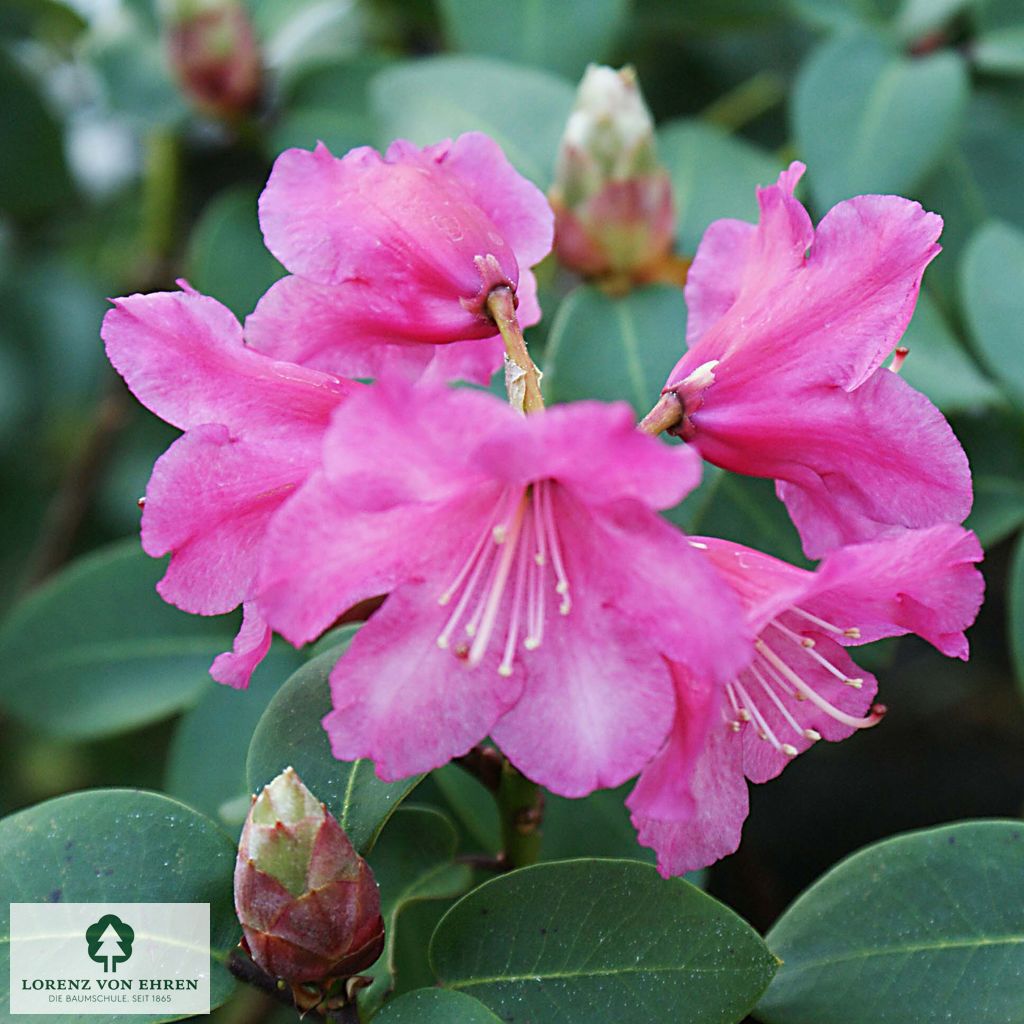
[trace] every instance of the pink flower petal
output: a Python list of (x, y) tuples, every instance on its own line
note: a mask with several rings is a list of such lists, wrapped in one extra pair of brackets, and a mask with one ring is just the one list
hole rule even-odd
[(241, 327), (230, 310), (210, 298), (190, 292), (134, 295), (114, 300), (114, 308), (105, 315), (102, 333), (109, 359), (139, 400), (160, 417), (183, 430), (205, 423), (223, 423), (238, 437), (302, 432), (319, 435), (333, 410), (356, 386), (333, 376), (273, 360), (244, 347)]
[[(247, 343), (269, 356), (352, 378), (394, 377), (413, 381), (425, 375), (442, 383), (459, 378), (486, 385), (502, 363), (503, 344), (496, 336), (448, 344), (426, 345), (400, 341), (402, 325), (410, 308), (408, 299), (395, 295), (396, 309), (389, 312), (384, 308), (389, 300), (364, 283), (354, 282), (340, 286), (320, 285), (303, 278), (288, 276), (275, 283), (259, 302), (254, 313), (247, 318), (245, 328)], [(424, 341), (429, 322), (421, 315), (415, 319), (416, 341)], [(441, 330), (435, 341), (448, 341), (446, 333)]]
[(413, 303), (412, 315), (436, 302), (448, 311), (453, 338), (469, 338), (494, 329), (475, 314), (459, 307), (458, 298), (473, 300), (482, 283), (474, 258), (493, 255), (513, 288), (518, 283), (518, 264), (511, 246), (457, 178), (439, 168), (439, 161), (410, 147), (385, 160), (369, 148), (355, 149), (339, 160), (321, 143), (313, 153), (293, 148), (279, 155), (259, 204), (261, 225), (268, 248), (292, 272), (322, 284), (337, 285), (352, 281), (367, 283), (384, 298), (398, 287), (405, 302)]
[(496, 142), (481, 132), (468, 132), (456, 138), (444, 160), (445, 167), (456, 174), (474, 200), (487, 214), (515, 251), (521, 268), (531, 266), (544, 258), (553, 247), (554, 215), (543, 192), (513, 168)]
[(156, 558), (171, 552), (171, 562), (157, 589), (165, 600), (191, 613), (218, 614), (229, 611), (252, 595), (264, 537), (271, 516), (305, 479), (318, 459), (317, 446), (299, 439), (293, 444), (280, 441), (244, 441), (232, 438), (226, 427), (216, 424), (193, 427), (156, 462), (147, 490), (142, 520), (143, 550)]
[[(428, 505), (405, 504), (369, 512), (345, 504), (345, 494), (318, 472), (273, 519), (267, 535), (259, 587), (261, 605), (274, 628), (296, 646), (314, 639), (357, 602), (389, 592), (405, 580), (422, 578), (429, 573), (439, 579), (465, 551), (497, 499), (493, 485), (468, 498)], [(435, 600), (445, 585), (439, 581)]]
[[(788, 640), (776, 629), (770, 628), (762, 634), (762, 640), (815, 693), (841, 712), (854, 718), (864, 717), (872, 705), (878, 686), (875, 677), (857, 666), (844, 649), (827, 636), (810, 628), (798, 616), (791, 614), (781, 617), (781, 623), (793, 631), (813, 639), (816, 645), (808, 650)], [(812, 740), (802, 734), (803, 729), (816, 730), (824, 740), (837, 741), (847, 738), (856, 731), (856, 727), (842, 722), (810, 700), (779, 699), (800, 728), (799, 732), (758, 685), (754, 677), (748, 673), (743, 678), (760, 715), (778, 740), (802, 752), (812, 746)], [(758, 722), (744, 724), (739, 735), (743, 745), (743, 769), (748, 779), (755, 783), (763, 783), (779, 775), (792, 759), (758, 735)], [(859, 688), (848, 685), (822, 665), (818, 658), (823, 658), (847, 678), (862, 680)]]
[(676, 694), (676, 707), (673, 725), (664, 746), (645, 767), (625, 804), (636, 817), (667, 822), (690, 820), (697, 808), (691, 786), (691, 777), (706, 745), (708, 729), (721, 725), (719, 710), (720, 696), (717, 687), (688, 672), (684, 667), (669, 663)]
[(984, 579), (974, 566), (984, 556), (975, 534), (949, 523), (928, 529), (902, 532), (874, 542), (843, 548), (825, 557), (813, 581), (812, 588), (801, 604), (806, 610), (840, 626), (855, 626), (859, 631), (859, 643), (910, 632), (922, 637), (948, 656), (967, 658), (969, 648), (963, 632), (974, 620), (983, 600)]
[(271, 640), (271, 632), (254, 603), (248, 601), (244, 606), (243, 623), (234, 642), (232, 651), (218, 655), (211, 666), (210, 675), (217, 681), (236, 689), (244, 689), (248, 687), (252, 673), (269, 651)]
[(570, 566), (569, 573), (574, 582), (574, 606), (569, 616), (559, 616), (554, 603), (549, 601), (543, 646), (522, 661), (525, 683), (520, 701), (490, 729), (493, 740), (520, 771), (558, 795), (581, 798), (597, 788), (618, 786), (641, 770), (662, 745), (673, 718), (674, 694), (667, 662), (661, 658), (655, 645), (645, 640), (630, 621), (615, 609), (601, 608), (587, 588), (582, 567)]
[(742, 748), (739, 738), (723, 729), (713, 729), (708, 732), (704, 748), (691, 776), (690, 783), (696, 810), (687, 821), (662, 821), (647, 817), (634, 808), (631, 818), (641, 845), (654, 849), (658, 858), (658, 869), (664, 877), (677, 876), (709, 864), (735, 851), (739, 846), (743, 824), (748, 812), (748, 791), (741, 764)]
[(881, 369), (853, 392), (822, 388), (808, 393), (782, 411), (749, 449), (749, 456), (760, 456), (759, 475), (777, 478), (777, 490), (800, 533), (807, 557), (815, 558), (843, 544), (869, 540), (895, 526), (921, 528), (944, 522), (960, 522), (968, 515), (972, 502), (971, 474), (965, 454), (943, 415), (922, 395), (889, 370)]
[(358, 633), (330, 676), (334, 709), (323, 720), (335, 757), (348, 762), (363, 757), (373, 758), (378, 776), (389, 782), (441, 766), (481, 741), (504, 710), (517, 699), (521, 683), (497, 674), (497, 653), (472, 670), (436, 643), (450, 610), (439, 606), (435, 590), (422, 584), (407, 584), (394, 591), (382, 607)]

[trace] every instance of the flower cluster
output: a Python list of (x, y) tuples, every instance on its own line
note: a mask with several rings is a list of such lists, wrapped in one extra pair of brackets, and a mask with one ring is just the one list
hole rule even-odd
[[(796, 163), (758, 194), (760, 222), (718, 221), (710, 227), (688, 273), (688, 348), (669, 376), (660, 402), (638, 427), (626, 404), (576, 403), (545, 409), (520, 329), (540, 319), (532, 270), (551, 248), (554, 216), (542, 193), (516, 173), (492, 139), (472, 133), (422, 149), (396, 141), (384, 155), (361, 148), (338, 160), (322, 146), (281, 155), (259, 204), (266, 245), (288, 269), (242, 326), (219, 302), (190, 290), (117, 299), (102, 328), (109, 357), (140, 401), (184, 433), (157, 462), (146, 494), (141, 539), (148, 554), (172, 556), (159, 593), (188, 612), (217, 615), (243, 604), (245, 617), (233, 650), (216, 658), (213, 677), (241, 689), (268, 648), (272, 629), (297, 646), (318, 638), (360, 601), (387, 595), (330, 674), (333, 709), (322, 722), (338, 759), (370, 758), (388, 781), (437, 768), (490, 736), (517, 769), (560, 795), (577, 797), (639, 777), (628, 803), (641, 843), (654, 847), (665, 875), (704, 865), (735, 849), (746, 812), (746, 780), (765, 782), (818, 739), (838, 740), (881, 719), (876, 680), (850, 660), (849, 646), (913, 632), (949, 656), (967, 657), (964, 634), (981, 604), (980, 547), (959, 524), (970, 508), (971, 483), (964, 453), (940, 413), (884, 364), (911, 318), (924, 268), (937, 253), (941, 219), (899, 196), (863, 196), (838, 204), (815, 228), (793, 192), (803, 167)], [(817, 570), (806, 570), (722, 539), (687, 537), (660, 515), (697, 486), (702, 458), (735, 472), (773, 478)], [(511, 402), (451, 381), (488, 382), (504, 354)], [(667, 428), (687, 443), (668, 444), (653, 435)]]

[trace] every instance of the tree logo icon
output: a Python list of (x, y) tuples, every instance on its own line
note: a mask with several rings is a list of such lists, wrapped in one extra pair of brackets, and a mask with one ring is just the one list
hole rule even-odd
[(117, 964), (127, 961), (132, 956), (132, 946), (135, 936), (132, 927), (113, 914), (106, 914), (87, 928), (85, 936), (88, 946), (88, 955), (93, 961), (104, 964), (104, 973), (111, 972), (116, 974)]

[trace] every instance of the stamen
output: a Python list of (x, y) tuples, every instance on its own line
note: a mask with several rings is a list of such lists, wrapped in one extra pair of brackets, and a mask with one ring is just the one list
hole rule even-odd
[(524, 534), (518, 547), (516, 575), (512, 608), (503, 656), (497, 672), (504, 677), (512, 676), (514, 656), (518, 639), (524, 592), (528, 577), (528, 551), (531, 546), (532, 517), (526, 514), (523, 531)]
[(758, 682), (761, 688), (769, 698), (790, 727), (798, 735), (805, 736), (804, 728), (796, 720), (786, 707), (756, 666), (752, 664), (749, 670)]
[(895, 349), (892, 361), (889, 367), (891, 371), (898, 374), (901, 370), (904, 362), (909, 354), (909, 348), (905, 346), (900, 346)]
[(860, 637), (860, 629), (853, 627), (843, 629), (806, 611), (801, 608), (794, 606), (790, 610), (822, 629), (829, 632), (842, 636), (855, 639)]
[(568, 615), (572, 605), (569, 583), (563, 562), (558, 533), (554, 519), (550, 487), (545, 480), (536, 486), (543, 519), (543, 528), (546, 534), (557, 582), (555, 590), (563, 598), (559, 606), (560, 615)]
[(512, 520), (508, 525), (506, 536), (510, 543), (502, 545), (502, 551), (496, 561), (486, 600), (478, 608), (473, 620), (474, 632), (470, 635), (474, 637), (467, 660), (471, 667), (479, 664), (485, 652), (498, 616), (503, 595), (517, 550), (517, 543), (522, 525), (527, 501), (527, 495), (524, 489)]
[(776, 620), (772, 620), (769, 625), (777, 629), (793, 642), (805, 649), (809, 649), (815, 647), (815, 642), (812, 638), (802, 636), (789, 629)]
[(802, 680), (788, 664), (762, 640), (755, 641), (759, 653), (786, 678), (794, 685), (798, 692), (822, 711), (837, 721), (854, 729), (868, 728), (880, 721), (884, 712), (880, 705), (875, 705), (870, 715), (863, 718), (858, 718), (840, 710), (822, 697)]
[(769, 742), (773, 748), (787, 756), (794, 756), (799, 752), (790, 744), (781, 742), (775, 734), (764, 717), (758, 710), (740, 682), (736, 680), (734, 684), (740, 697), (753, 716), (759, 731), (759, 736)]
[(443, 606), (448, 604), (454, 595), (462, 585), (477, 559), (493, 533), (495, 521), (507, 503), (508, 489), (502, 491), (489, 519), (487, 528), (480, 535), (469, 557), (462, 567), (454, 580), (438, 599), (439, 605)]
[(524, 647), (528, 650), (536, 650), (543, 641), (545, 605), (543, 568), (546, 564), (546, 540), (539, 508), (539, 500), (536, 487), (530, 509), (533, 530), (532, 535), (538, 548), (529, 567), (527, 623), (527, 635), (524, 640)]

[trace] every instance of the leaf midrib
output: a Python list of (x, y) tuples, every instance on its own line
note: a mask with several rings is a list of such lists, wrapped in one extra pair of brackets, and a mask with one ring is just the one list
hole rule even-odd
[(919, 953), (932, 951), (974, 949), (993, 946), (1024, 944), (1024, 934), (989, 938), (978, 938), (950, 941), (923, 942), (910, 945), (882, 947), (874, 949), (858, 950), (836, 957), (795, 964), (788, 962), (784, 977), (808, 970), (879, 957), (910, 956)]

